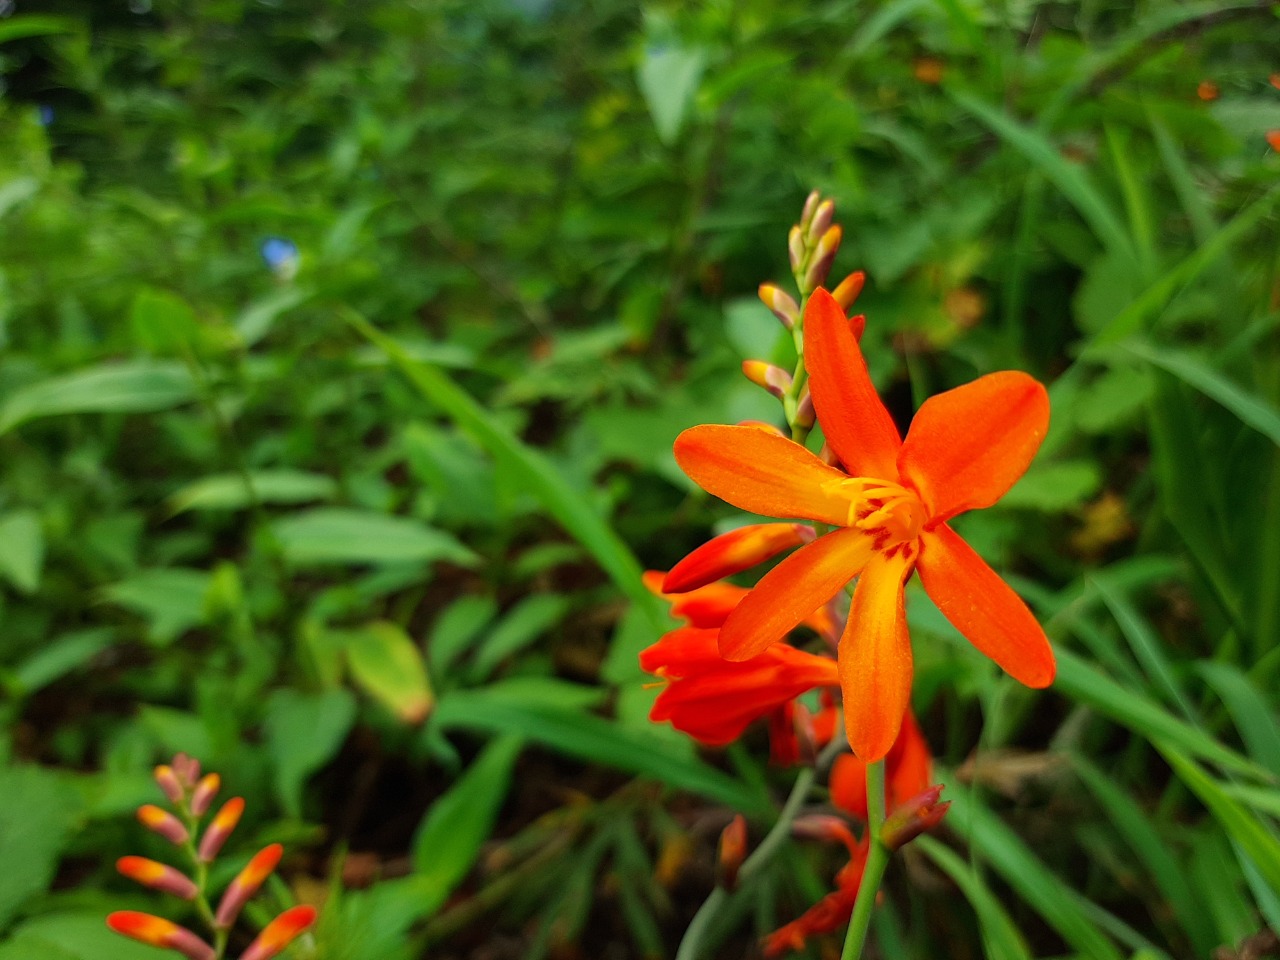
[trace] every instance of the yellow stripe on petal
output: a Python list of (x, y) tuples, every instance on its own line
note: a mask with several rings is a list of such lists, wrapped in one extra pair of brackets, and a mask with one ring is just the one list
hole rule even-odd
[(905, 612), (903, 585), (911, 566), (906, 550), (890, 555), (878, 552), (866, 565), (855, 589), (849, 617), (838, 651), (847, 735), (853, 752), (866, 763), (878, 762), (891, 750), (908, 707), (913, 668), (912, 653)]

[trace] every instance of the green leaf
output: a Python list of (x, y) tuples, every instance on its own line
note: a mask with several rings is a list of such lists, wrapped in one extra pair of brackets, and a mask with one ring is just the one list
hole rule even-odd
[(40, 381), (17, 390), (0, 407), (0, 435), (27, 421), (48, 416), (78, 413), (131, 412), (152, 412), (178, 406), (192, 399), (194, 392), (190, 372), (178, 362), (137, 360), (117, 363), (108, 363)]
[(1125, 349), (1177, 377), (1190, 386), (1224, 406), (1244, 423), (1266, 436), (1275, 444), (1280, 445), (1280, 413), (1262, 398), (1248, 392), (1201, 361), (1191, 356), (1147, 343), (1130, 342), (1123, 345)]
[(105, 599), (131, 610), (149, 621), (148, 639), (157, 644), (166, 645), (188, 630), (207, 622), (206, 601), (211, 580), (208, 572), (179, 568), (166, 568), (141, 571), (128, 579), (103, 587), (101, 593)]
[(137, 292), (131, 305), (129, 319), (136, 339), (148, 352), (179, 356), (184, 349), (192, 349), (198, 343), (201, 331), (194, 309), (182, 298), (168, 291), (151, 288), (143, 288)]
[(276, 321), (280, 316), (303, 303), (311, 297), (311, 291), (297, 287), (287, 287), (274, 291), (249, 305), (233, 322), (234, 327), (245, 346), (253, 346), (269, 334)]
[(22, 593), (27, 594), (34, 593), (39, 586), (44, 556), (44, 539), (39, 514), (32, 510), (19, 510), (0, 516), (0, 574)]
[(1239, 668), (1229, 663), (1197, 663), (1196, 668), (1215, 690), (1226, 706), (1250, 756), (1267, 766), (1276, 776), (1280, 778), (1280, 730), (1273, 709), (1261, 692)]
[(497, 615), (497, 603), (492, 597), (477, 595), (466, 595), (455, 601), (442, 611), (432, 629), (427, 644), (427, 653), (434, 671), (439, 675), (447, 674), (453, 662), (470, 647), (481, 631)]
[(569, 606), (569, 601), (563, 596), (544, 593), (526, 597), (505, 613), (478, 648), (473, 665), (475, 677), (485, 678), (503, 661), (535, 641), (563, 618)]
[(422, 563), (443, 560), (466, 566), (474, 565), (479, 559), (452, 536), (408, 518), (361, 510), (322, 507), (296, 513), (275, 522), (274, 529), (288, 562), (298, 566), (341, 564)]
[(646, 47), (637, 72), (638, 82), (661, 142), (669, 146), (675, 142), (684, 124), (687, 113), (698, 87), (706, 62), (706, 53), (701, 49), (655, 44)]
[(34, 693), (83, 665), (114, 642), (115, 632), (112, 628), (98, 627), (62, 634), (45, 643), (34, 653), (21, 662), (14, 671), (14, 678), (23, 694)]
[(383, 621), (368, 624), (359, 629), (340, 632), (342, 646), (346, 654), (348, 666), (356, 683), (373, 697), (384, 704), (406, 723), (416, 724), (425, 719), (435, 701), (421, 651), (399, 626)]
[(401, 370), (423, 397), (440, 408), (477, 439), (522, 486), (539, 499), (550, 514), (593, 555), (618, 586), (636, 605), (647, 613), (657, 631), (661, 630), (666, 618), (660, 602), (643, 587), (641, 567), (628, 547), (608, 524), (544, 457), (521, 442), (437, 367), (411, 357), (400, 344), (375, 328), (352, 310), (345, 314), (349, 323), (383, 351)]
[(1001, 506), (1034, 509), (1046, 512), (1058, 512), (1076, 507), (1095, 494), (1101, 484), (1101, 476), (1096, 463), (1090, 460), (1068, 460), (1064, 461), (1046, 461), (1034, 463), (1001, 500)]
[(290, 689), (280, 689), (272, 692), (267, 703), (265, 725), (266, 740), (274, 771), (276, 793), (286, 811), (294, 818), (302, 817), (303, 790), (307, 778), (333, 759), (345, 739), (355, 718), (356, 710), (354, 698), (349, 691), (338, 689), (312, 694)]
[(247, 476), (237, 473), (218, 474), (205, 477), (185, 485), (169, 497), (167, 503), (171, 514), (203, 509), (236, 510), (247, 508), (255, 503), (268, 504), (293, 504), (332, 499), (337, 493), (337, 483), (330, 476), (289, 469), (268, 469), (248, 472)]
[(157, 960), (156, 948), (127, 939), (108, 928), (104, 921), (107, 909), (49, 912), (25, 921), (14, 931), (13, 938), (0, 947), (0, 960)]
[(416, 891), (422, 899), (422, 912), (429, 915), (439, 908), (458, 883), (470, 872), (481, 847), (489, 837), (509, 790), (513, 766), (523, 746), (522, 738), (510, 733), (497, 738), (486, 747), (458, 780), (432, 804), (415, 834), (412, 851)]
[(494, 685), (482, 690), (455, 691), (441, 698), (432, 719), (442, 730), (456, 727), (495, 733), (514, 733), (570, 756), (657, 779), (672, 787), (696, 793), (750, 814), (761, 810), (761, 798), (734, 779), (695, 758), (690, 742), (688, 751), (677, 751), (673, 742), (650, 731), (621, 726), (602, 717), (536, 704), (520, 702), (504, 695), (504, 685)]
[(23, 903), (33, 896), (45, 892), (53, 880), (59, 857), (70, 838), (81, 813), (82, 803), (78, 791), (59, 776), (35, 766), (14, 766), (0, 769), (0, 862), (5, 866), (0, 872), (0, 929), (6, 928)]
[(30, 37), (77, 32), (77, 22), (69, 17), (41, 15), (25, 15), (14, 17), (0, 24), (0, 43)]
[(981, 927), (987, 960), (1031, 960), (1027, 944), (998, 898), (983, 881), (979, 872), (961, 859), (957, 854), (933, 838), (925, 835), (913, 841), (959, 888), (974, 909)]

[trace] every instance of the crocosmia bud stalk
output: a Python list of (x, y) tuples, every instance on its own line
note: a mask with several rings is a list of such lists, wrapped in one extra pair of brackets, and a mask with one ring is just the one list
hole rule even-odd
[(244, 798), (234, 797), (225, 803), (207, 827), (201, 839), (198, 855), (201, 861), (210, 862), (215, 858), (238, 823), (243, 813), (244, 807)]
[(758, 360), (747, 360), (742, 362), (742, 370), (747, 379), (764, 389), (772, 395), (780, 399), (784, 397), (791, 387), (792, 383), (792, 378), (791, 374), (774, 365)]
[(123, 875), (147, 887), (169, 893), (185, 900), (192, 900), (197, 896), (198, 888), (192, 880), (175, 869), (159, 862), (138, 856), (124, 856), (117, 861), (117, 870)]
[(283, 852), (283, 846), (277, 843), (268, 846), (257, 853), (231, 883), (224, 894), (215, 916), (215, 924), (221, 928), (229, 927), (235, 920), (243, 906), (258, 890), (278, 864)]
[(943, 785), (936, 785), (906, 801), (885, 819), (880, 832), (881, 840), (889, 850), (895, 851), (921, 834), (937, 826), (950, 806), (950, 802), (939, 803)]
[(189, 836), (187, 828), (174, 816), (161, 808), (150, 804), (139, 807), (137, 814), (138, 820), (146, 827), (176, 845), (184, 844)]
[(746, 857), (747, 841), (747, 826), (744, 817), (739, 814), (722, 830), (719, 842), (717, 867), (719, 884), (728, 891), (736, 889), (738, 873)]
[(803, 207), (799, 225), (802, 230), (806, 230), (811, 222), (821, 200), (821, 193), (817, 190), (813, 190), (807, 197)]
[(835, 209), (834, 202), (830, 200), (824, 200), (816, 209), (806, 231), (806, 241), (808, 246), (813, 247), (832, 224)]
[(765, 283), (758, 288), (758, 295), (761, 300), (788, 330), (792, 329), (800, 317), (800, 307), (792, 297), (775, 284)]
[(118, 911), (107, 916), (107, 925), (116, 932), (148, 945), (176, 950), (190, 960), (215, 960), (215, 950), (192, 932), (165, 919), (136, 911)]
[(316, 917), (316, 911), (312, 906), (302, 905), (287, 910), (266, 926), (239, 960), (269, 960), (277, 955), (290, 943), (314, 924)]
[(828, 228), (812, 251), (806, 272), (801, 285), (802, 292), (809, 293), (824, 284), (842, 240), (842, 229), (838, 224)]
[(180, 803), (185, 794), (184, 788), (172, 767), (167, 765), (158, 765), (154, 771), (154, 778), (170, 802), (176, 804)]
[(213, 800), (220, 788), (220, 778), (218, 774), (210, 773), (200, 780), (192, 794), (191, 803), (191, 811), (194, 816), (201, 817), (207, 812)]

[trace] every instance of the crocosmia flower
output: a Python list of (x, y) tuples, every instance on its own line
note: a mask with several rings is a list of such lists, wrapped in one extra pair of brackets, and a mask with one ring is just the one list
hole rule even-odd
[(983, 653), (1028, 687), (1045, 687), (1054, 679), (1054, 659), (1045, 634), (1022, 600), (947, 523), (960, 513), (994, 504), (1026, 470), (1046, 433), (1050, 411), (1044, 386), (1021, 372), (994, 373), (928, 399), (919, 410), (904, 441), (875, 389), (856, 339), (839, 304), (821, 288), (811, 296), (804, 316), (805, 356), (817, 416), (839, 466), (829, 465), (802, 445), (754, 427), (703, 424), (684, 431), (675, 442), (675, 459), (700, 487), (741, 509), (764, 516), (813, 520), (833, 529), (792, 553), (765, 575), (727, 618), (717, 638), (721, 655), (736, 662), (759, 656), (857, 577), (850, 614), (839, 644), (839, 666), (848, 739), (855, 753), (867, 763), (882, 759), (893, 745), (908, 704), (912, 673), (912, 655), (905, 614), (904, 585), (913, 572), (950, 622)]

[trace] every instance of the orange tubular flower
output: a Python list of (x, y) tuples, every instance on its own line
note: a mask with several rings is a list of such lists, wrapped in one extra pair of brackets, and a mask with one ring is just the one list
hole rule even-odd
[[(932, 782), (932, 759), (927, 745), (912, 712), (908, 709), (896, 740), (885, 758), (886, 786), (886, 808), (890, 813), (907, 801), (924, 792)], [(868, 818), (866, 783), (866, 763), (854, 755), (846, 753), (836, 758), (830, 774), (831, 803), (864, 821)]]
[(717, 630), (683, 627), (670, 632), (640, 654), (641, 667), (668, 682), (655, 702), (649, 718), (656, 722), (670, 721), (674, 727), (708, 745), (725, 745), (739, 738), (750, 723), (776, 711), (812, 688), (839, 684), (839, 672), (835, 660), (806, 653), (786, 644), (777, 644), (748, 660), (728, 661), (720, 656)]
[(667, 573), (662, 585), (662, 592), (669, 594), (682, 594), (750, 568), (784, 551), (811, 541), (816, 537), (813, 528), (803, 524), (774, 523), (746, 525), (714, 538), (696, 549), (679, 562)]
[(864, 836), (851, 851), (851, 860), (836, 876), (836, 888), (802, 915), (766, 937), (763, 943), (763, 953), (766, 958), (775, 958), (790, 952), (804, 949), (807, 938), (843, 928), (850, 920), (870, 849), (868, 836)]
[(796, 551), (765, 575), (728, 617), (718, 637), (721, 655), (738, 662), (760, 655), (857, 576), (850, 614), (838, 649), (847, 733), (854, 752), (868, 763), (883, 759), (893, 744), (908, 704), (913, 665), (903, 594), (904, 583), (917, 568), (926, 591), (959, 632), (1014, 677), (1030, 687), (1048, 686), (1056, 669), (1045, 633), (1021, 599), (946, 523), (961, 512), (994, 504), (1025, 471), (1048, 429), (1048, 397), (1042, 385), (1020, 371), (991, 374), (928, 399), (917, 412), (905, 442), (876, 392), (845, 314), (829, 293), (819, 288), (810, 298), (804, 318), (806, 358), (814, 402), (827, 442), (845, 469), (830, 466), (799, 444), (747, 426), (701, 425), (682, 432), (675, 444), (675, 457), (684, 471), (705, 490), (742, 509), (771, 517), (809, 519), (836, 529)]

